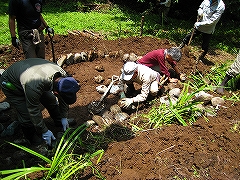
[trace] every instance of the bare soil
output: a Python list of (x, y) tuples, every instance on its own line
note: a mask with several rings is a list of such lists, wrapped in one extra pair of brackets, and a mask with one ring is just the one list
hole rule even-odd
[[(240, 115), (239, 113), (240, 107), (240, 102), (225, 101), (226, 108), (220, 108), (216, 117), (209, 117), (208, 123), (204, 118), (200, 118), (191, 126), (184, 127), (177, 124), (170, 125), (159, 129), (151, 129), (142, 131), (132, 136), (131, 129), (119, 128), (114, 128), (110, 131), (111, 137), (114, 141), (103, 146), (105, 152), (100, 163), (96, 166), (101, 174), (108, 180), (143, 180), (147, 179), (151, 180), (162, 179), (190, 179), (229, 180), (227, 179), (236, 180), (240, 179), (240, 166), (239, 168), (240, 156), (239, 130)], [(109, 79), (113, 75), (120, 75), (120, 70), (123, 64), (120, 54), (132, 52), (140, 56), (155, 49), (176, 46), (176, 44), (172, 43), (165, 39), (160, 39), (149, 37), (133, 37), (125, 39), (111, 40), (104, 40), (100, 38), (89, 37), (69, 34), (65, 36), (54, 35), (54, 46), (56, 58), (69, 53), (76, 53), (93, 51), (97, 52), (101, 51), (110, 56), (98, 57), (89, 62), (81, 62), (64, 67), (65, 70), (80, 82), (81, 88), (77, 95), (78, 98), (76, 103), (70, 106), (69, 117), (76, 119), (78, 126), (87, 121), (92, 119), (92, 114), (88, 110), (87, 106), (94, 100), (99, 100), (101, 96), (96, 90), (96, 86), (100, 85), (95, 82), (94, 76), (101, 75), (105, 79), (102, 84), (108, 85)], [(197, 70), (205, 74), (209, 72), (211, 67), (215, 64), (230, 59), (235, 60), (234, 56), (220, 51), (216, 49), (212, 49), (206, 57), (209, 61), (204, 63), (200, 62), (196, 65), (196, 59), (200, 53), (190, 46), (183, 49), (183, 56), (181, 61), (177, 65), (180, 71), (189, 75)], [(38, 161), (30, 156), (14, 156), (17, 149), (4, 142), (7, 141), (12, 141), (22, 136), (21, 130), (17, 130), (15, 135), (0, 139), (0, 156), (1, 158), (0, 169), (11, 169), (23, 167), (23, 159), (26, 167), (33, 164), (37, 165)], [(4, 47), (0, 59), (8, 65), (16, 61), (25, 59), (22, 52), (10, 47)], [(55, 127), (47, 112), (43, 110), (44, 117), (49, 128), (56, 134), (61, 129)], [(119, 97), (111, 94), (105, 100), (107, 105), (106, 110), (112, 105), (117, 103)], [(86, 179), (93, 180), (97, 179), (89, 168), (78, 179)], [(150, 104), (135, 112), (128, 112), (132, 118), (137, 114), (146, 113), (151, 109)], [(52, 59), (51, 45), (48, 38), (46, 36), (46, 59)], [(14, 109), (12, 108), (3, 112), (10, 116), (10, 120), (2, 124), (6, 126), (15, 119)], [(99, 72), (94, 69), (98, 65), (104, 66), (105, 71)], [(231, 93), (225, 90), (225, 96), (230, 97)], [(1, 91), (1, 102), (6, 100)], [(136, 123), (142, 119), (132, 120)], [(37, 178), (37, 174), (32, 179)], [(220, 96), (215, 93), (214, 96)]]

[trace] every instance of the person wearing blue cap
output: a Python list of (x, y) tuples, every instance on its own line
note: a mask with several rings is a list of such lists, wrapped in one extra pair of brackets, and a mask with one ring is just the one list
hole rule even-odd
[[(77, 98), (76, 93), (79, 91), (80, 87), (77, 81), (72, 77), (68, 77), (67, 73), (58, 65), (47, 60), (39, 58), (31, 58), (14, 63), (8, 67), (2, 74), (0, 78), (0, 85), (9, 103), (17, 110), (17, 117), (25, 137), (30, 143), (36, 145), (41, 144), (43, 139), (47, 145), (51, 146), (51, 141), (56, 139), (51, 131), (47, 127), (43, 120), (41, 109), (41, 104), (47, 109), (56, 126), (62, 126), (64, 131), (70, 126), (67, 118), (68, 114), (69, 105), (75, 103)], [(7, 86), (6, 84), (11, 84), (11, 86)]]

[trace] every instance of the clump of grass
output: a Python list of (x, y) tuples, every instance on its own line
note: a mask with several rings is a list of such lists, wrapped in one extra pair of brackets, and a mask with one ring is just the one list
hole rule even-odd
[[(212, 87), (211, 91), (212, 90), (213, 90), (218, 86), (220, 85), (226, 74), (226, 72), (230, 66), (233, 62), (231, 61), (226, 61), (225, 63), (214, 65), (209, 72), (196, 72), (195, 74), (191, 74), (189, 77), (191, 86), (195, 88), (193, 89), (197, 89), (200, 87), (204, 85), (210, 87), (208, 88)], [(229, 80), (225, 86), (226, 89), (236, 90), (237, 89), (237, 85), (240, 78), (240, 75), (239, 75)]]
[(184, 84), (184, 86), (179, 98), (175, 104), (173, 104), (169, 96), (169, 100), (170, 104), (168, 105), (162, 103), (158, 106), (153, 107), (150, 111), (145, 117), (148, 118), (148, 124), (149, 124), (151, 128), (157, 128), (167, 124), (178, 123), (184, 126), (186, 126), (189, 124), (193, 124), (197, 119), (200, 115), (204, 116), (204, 112), (201, 108), (196, 105), (204, 103), (199, 101), (194, 101), (193, 98), (195, 95), (197, 93), (204, 90), (208, 90), (209, 89), (204, 86), (193, 92), (189, 93), (190, 84)]
[(93, 153), (77, 154), (73, 153), (76, 146), (76, 142), (80, 140), (82, 133), (87, 129), (86, 125), (80, 126), (70, 134), (70, 128), (65, 132), (59, 143), (57, 147), (54, 155), (51, 159), (30, 149), (23, 146), (14, 144), (10, 142), (9, 143), (16, 147), (17, 147), (43, 160), (47, 165), (47, 167), (43, 165), (39, 165), (39, 167), (34, 167), (18, 169), (0, 171), (0, 173), (2, 180), (19, 179), (26, 177), (28, 174), (41, 171), (45, 171), (45, 175), (44, 179), (57, 179), (66, 180), (77, 174), (79, 174), (83, 172), (85, 168), (90, 167), (94, 170), (93, 171), (99, 178), (104, 179), (93, 165), (95, 164), (91, 161), (96, 157), (98, 157), (96, 163), (99, 162), (104, 152), (103, 150), (99, 150)]

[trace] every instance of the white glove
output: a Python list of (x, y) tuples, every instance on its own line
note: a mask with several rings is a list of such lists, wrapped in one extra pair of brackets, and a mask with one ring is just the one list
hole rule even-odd
[(196, 22), (194, 25), (194, 29), (195, 27), (196, 29), (200, 26), (200, 22)]
[(129, 106), (133, 103), (133, 99), (131, 98), (123, 98), (121, 101), (123, 109), (124, 108), (129, 108)]
[(63, 127), (63, 131), (66, 131), (67, 128), (69, 128), (69, 124), (67, 118), (62, 118), (61, 121)]
[(42, 133), (42, 137), (46, 143), (47, 145), (51, 146), (51, 142), (52, 140), (56, 140), (56, 139), (53, 134), (50, 130), (46, 131), (48, 132)]

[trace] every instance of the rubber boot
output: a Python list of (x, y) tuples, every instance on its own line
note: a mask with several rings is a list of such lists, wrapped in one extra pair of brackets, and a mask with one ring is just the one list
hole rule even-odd
[(222, 94), (224, 93), (224, 87), (225, 85), (232, 77), (228, 75), (227, 74), (220, 85), (222, 87), (217, 88), (216, 91), (217, 93)]
[(185, 46), (185, 43), (183, 41), (179, 46), (180, 50), (181, 49)]
[(25, 138), (33, 145), (39, 145), (43, 143), (43, 139), (37, 135), (36, 131), (34, 127), (23, 127), (22, 125), (21, 129), (22, 127), (22, 131), (23, 133)]

